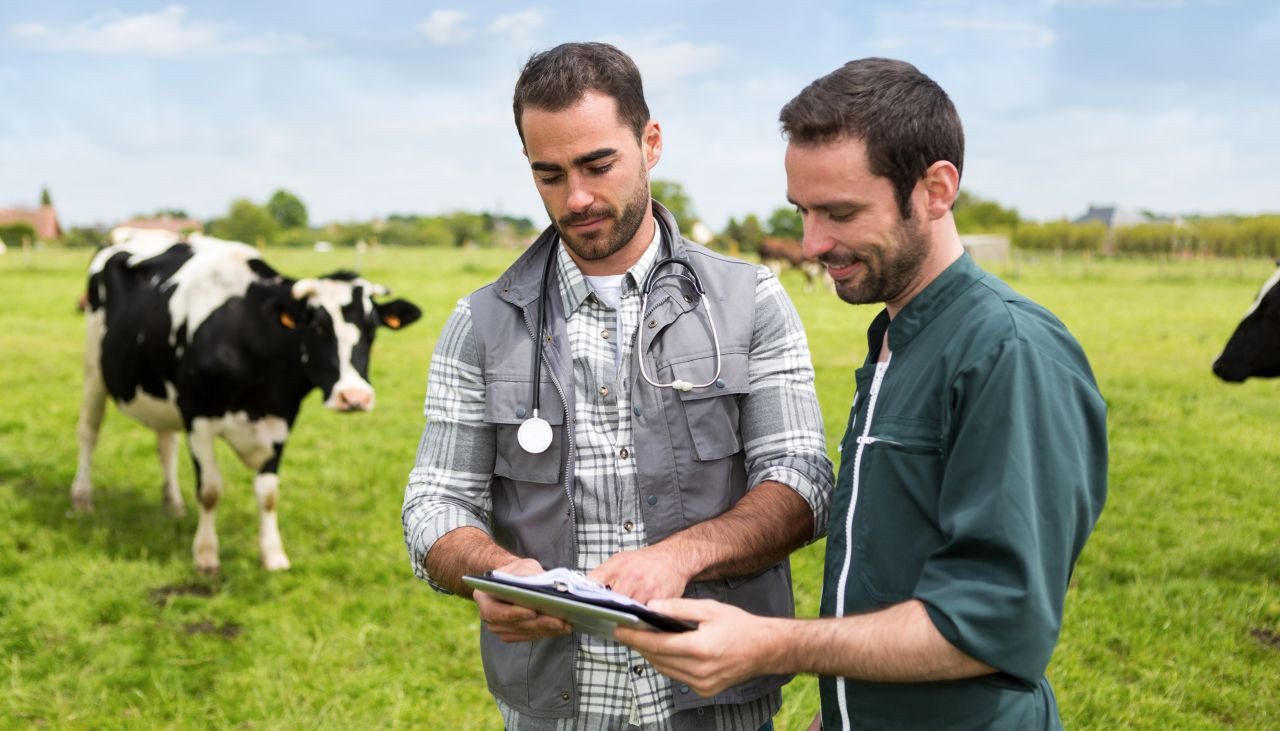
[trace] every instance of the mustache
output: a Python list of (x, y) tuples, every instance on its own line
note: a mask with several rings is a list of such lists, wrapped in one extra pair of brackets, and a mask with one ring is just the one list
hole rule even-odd
[(584, 223), (602, 218), (616, 218), (616, 213), (612, 207), (606, 206), (602, 206), (587, 209), (581, 212), (567, 214), (558, 219), (559, 226), (564, 227)]

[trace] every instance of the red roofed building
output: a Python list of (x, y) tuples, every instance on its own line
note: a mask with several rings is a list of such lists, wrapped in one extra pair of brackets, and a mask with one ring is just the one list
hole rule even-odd
[(118, 227), (148, 230), (164, 230), (180, 234), (203, 231), (203, 225), (201, 221), (188, 218), (173, 217), (165, 215), (154, 218), (135, 218), (129, 221), (121, 223)]
[(61, 239), (62, 233), (56, 211), (51, 204), (36, 209), (24, 208), (18, 208), (0, 209), (0, 226), (18, 223), (26, 223), (32, 226), (39, 240), (52, 240)]

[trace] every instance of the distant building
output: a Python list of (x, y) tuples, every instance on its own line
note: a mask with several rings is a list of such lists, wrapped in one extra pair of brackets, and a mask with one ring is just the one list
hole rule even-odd
[(1006, 234), (963, 234), (960, 238), (964, 250), (977, 261), (993, 263), (998, 262), (1007, 262), (1010, 250), (1010, 237)]
[(1163, 223), (1180, 223), (1179, 219), (1165, 216), (1154, 215), (1148, 212), (1114, 206), (1096, 206), (1091, 204), (1085, 214), (1073, 220), (1072, 224), (1084, 224), (1096, 221), (1104, 224), (1109, 231), (1117, 228), (1142, 224)]
[(138, 218), (119, 224), (118, 228), (126, 228), (146, 230), (159, 230), (168, 231), (178, 234), (183, 234), (193, 232), (199, 232), (203, 230), (203, 223), (199, 220), (162, 215), (154, 218)]
[(38, 240), (58, 240), (63, 236), (55, 208), (51, 205), (35, 208), (16, 208), (0, 209), (0, 226), (21, 223), (29, 224), (34, 230)]

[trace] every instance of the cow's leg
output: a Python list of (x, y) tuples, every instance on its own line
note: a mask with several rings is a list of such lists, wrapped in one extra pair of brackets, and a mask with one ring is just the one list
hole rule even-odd
[(197, 570), (204, 573), (215, 573), (220, 567), (218, 542), (215, 523), (216, 507), (223, 490), (223, 482), (216, 460), (214, 445), (216, 434), (208, 419), (194, 419), (188, 435), (188, 441), (195, 467), (199, 508), (199, 521), (193, 545), (193, 554)]
[(89, 314), (90, 321), (86, 341), (82, 405), (77, 428), (79, 446), (78, 465), (71, 489), (71, 503), (76, 511), (92, 511), (92, 482), (91, 469), (92, 455), (97, 442), (104, 413), (107, 393), (101, 374), (99, 358), (101, 337), (101, 313)]
[(177, 455), (179, 439), (179, 434), (175, 431), (157, 431), (157, 450), (162, 467), (164, 483), (162, 488), (164, 505), (171, 515), (178, 519), (186, 515), (184, 502), (181, 495), (178, 482), (178, 470)]
[(260, 556), (263, 567), (268, 571), (285, 570), (290, 568), (290, 562), (284, 550), (278, 527), (277, 513), (278, 491), (278, 475), (274, 472), (264, 472), (259, 473), (255, 478), (254, 486), (260, 513)]
[(262, 565), (268, 571), (284, 570), (290, 568), (290, 562), (284, 549), (279, 531), (277, 509), (279, 494), (278, 468), (283, 448), (288, 435), (289, 425), (283, 418), (269, 416), (241, 422), (226, 431), (225, 435), (233, 448), (244, 463), (256, 472), (254, 486), (260, 514), (259, 548)]

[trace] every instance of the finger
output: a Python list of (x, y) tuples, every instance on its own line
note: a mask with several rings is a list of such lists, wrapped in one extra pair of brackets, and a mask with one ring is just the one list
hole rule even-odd
[(661, 613), (678, 618), (700, 621), (712, 619), (724, 605), (714, 600), (701, 599), (668, 598), (666, 599), (656, 599), (648, 603), (649, 608)]

